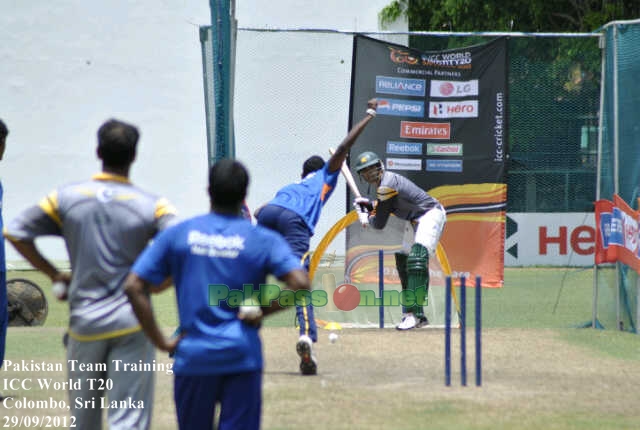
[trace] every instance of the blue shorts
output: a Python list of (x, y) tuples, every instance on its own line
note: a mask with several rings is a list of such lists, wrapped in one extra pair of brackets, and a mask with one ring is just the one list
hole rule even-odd
[(179, 430), (207, 429), (213, 428), (216, 405), (220, 404), (220, 418), (218, 430), (259, 430), (261, 418), (262, 384), (262, 371), (223, 375), (201, 375), (175, 376), (174, 387), (174, 399), (176, 406)]
[(309, 250), (310, 244), (311, 232), (302, 217), (295, 212), (280, 206), (268, 204), (261, 209), (258, 214), (257, 219), (258, 224), (271, 230), (278, 232), (287, 241), (293, 252), (298, 258), (302, 258)]
[[(257, 218), (258, 224), (269, 229), (277, 232), (284, 238), (291, 248), (294, 254), (301, 259), (309, 251), (310, 241), (312, 234), (303, 218), (295, 212), (280, 206), (270, 204), (263, 207), (259, 212)], [(300, 334), (309, 336), (313, 342), (317, 342), (317, 327), (315, 321), (313, 305), (309, 304), (306, 307), (296, 306), (296, 316)], [(310, 258), (306, 258), (304, 262), (304, 266), (308, 271)]]

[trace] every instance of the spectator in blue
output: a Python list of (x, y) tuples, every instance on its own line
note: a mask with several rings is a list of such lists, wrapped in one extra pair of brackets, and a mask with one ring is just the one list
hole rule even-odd
[[(210, 302), (210, 288), (244, 291), (244, 285), (251, 284), (257, 290), (270, 273), (286, 283), (290, 290), (310, 290), (308, 277), (284, 239), (279, 235), (260, 226), (254, 226), (241, 215), (250, 177), (243, 165), (234, 160), (221, 160), (210, 169), (209, 180), (210, 213), (188, 219), (161, 233), (136, 261), (125, 283), (125, 290), (145, 333), (159, 349), (174, 354), (174, 397), (180, 429), (213, 428), (216, 404), (220, 404), (219, 429), (260, 429), (263, 357), (258, 329), (263, 316), (282, 309), (276, 299), (255, 314), (243, 313), (229, 301)], [(156, 323), (148, 293), (163, 282), (170, 275), (175, 284), (181, 334), (168, 340)]]

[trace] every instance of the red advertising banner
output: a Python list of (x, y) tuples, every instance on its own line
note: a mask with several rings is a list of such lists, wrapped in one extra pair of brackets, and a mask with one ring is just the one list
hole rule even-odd
[(597, 229), (595, 260), (596, 264), (617, 262), (621, 262), (640, 273), (640, 237), (639, 233), (640, 217), (640, 212), (633, 210), (619, 195), (614, 195), (613, 202), (602, 200), (597, 201), (595, 206), (596, 216), (596, 231)]

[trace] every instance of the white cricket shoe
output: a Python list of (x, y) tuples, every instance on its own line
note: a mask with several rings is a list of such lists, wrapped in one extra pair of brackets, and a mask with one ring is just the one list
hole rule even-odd
[(426, 317), (422, 317), (418, 319), (411, 313), (409, 313), (403, 316), (401, 323), (396, 327), (398, 330), (410, 330), (410, 329), (423, 327), (429, 324), (429, 323)]
[(398, 330), (407, 330), (415, 328), (417, 323), (415, 316), (411, 313), (405, 315), (402, 319), (400, 323), (396, 328)]
[(301, 359), (300, 366), (300, 370), (303, 375), (313, 375), (317, 374), (317, 360), (313, 351), (313, 343), (310, 337), (303, 335), (301, 335), (296, 345), (296, 350)]

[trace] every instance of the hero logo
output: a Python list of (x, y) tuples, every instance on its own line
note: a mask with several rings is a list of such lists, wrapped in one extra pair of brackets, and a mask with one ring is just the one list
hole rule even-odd
[(411, 122), (407, 121), (401, 121), (401, 125), (400, 136), (404, 138), (427, 139), (441, 139), (446, 140), (450, 138), (451, 133), (450, 124), (448, 123)]
[(398, 78), (383, 76), (376, 76), (376, 93), (413, 96), (419, 96), (421, 97), (425, 95), (425, 80), (417, 79), (412, 79)]
[(442, 97), (444, 98), (455, 97), (478, 96), (478, 80), (462, 81), (450, 81), (432, 80), (430, 83), (430, 97)]
[(447, 102), (430, 102), (429, 107), (429, 118), (474, 118), (478, 117), (478, 100), (469, 100), (471, 101)]
[(390, 99), (378, 99), (377, 113), (381, 115), (402, 116), (417, 117), (422, 118), (424, 115), (424, 103), (421, 101), (408, 100)]

